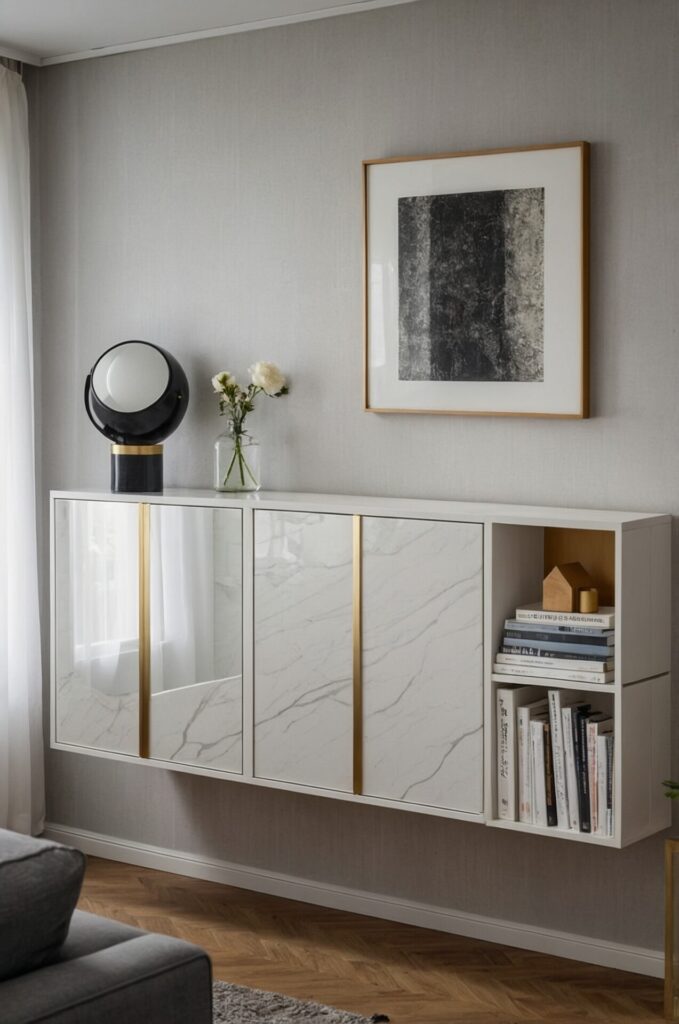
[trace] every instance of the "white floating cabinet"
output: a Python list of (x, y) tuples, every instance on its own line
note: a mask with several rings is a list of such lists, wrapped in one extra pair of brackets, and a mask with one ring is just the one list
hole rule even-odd
[[(307, 494), (225, 495), (207, 491), (168, 491), (161, 495), (54, 492), (51, 498), (52, 745), (57, 749), (440, 816), (611, 847), (625, 846), (670, 825), (670, 807), (661, 790), (670, 764), (670, 517), (644, 514)], [(539, 600), (544, 572), (558, 561), (582, 560), (595, 575), (603, 601), (616, 607), (616, 675), (611, 685), (515, 678), (543, 689), (576, 690), (615, 719), (614, 836), (604, 837), (501, 820), (496, 813), (496, 682), (492, 669), (505, 621), (519, 605)]]

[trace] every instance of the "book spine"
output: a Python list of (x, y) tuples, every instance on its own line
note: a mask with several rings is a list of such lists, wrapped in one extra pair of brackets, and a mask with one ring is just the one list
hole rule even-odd
[(535, 754), (533, 732), (532, 725), (532, 721), (529, 721), (530, 753), (531, 764), (530, 765), (530, 789), (531, 811), (531, 820), (533, 824), (538, 825), (537, 797), (537, 788), (535, 772)]
[(502, 647), (519, 648), (531, 651), (539, 656), (547, 656), (544, 652), (555, 652), (561, 654), (573, 654), (592, 655), (601, 657), (603, 651), (605, 657), (610, 657), (615, 649), (609, 648), (603, 648), (588, 644), (565, 644), (561, 642), (522, 639), (506, 636), (502, 642)]
[(537, 609), (517, 609), (515, 619), (521, 622), (536, 622), (548, 624), (570, 625), (582, 627), (587, 626), (605, 629), (614, 628), (614, 613), (590, 614), (558, 612), (550, 612)]
[(548, 695), (552, 748), (553, 768), (556, 803), (557, 821), (559, 828), (569, 829), (569, 821), (565, 768), (561, 705), (562, 695), (560, 690), (549, 690)]
[(599, 835), (608, 836), (607, 803), (607, 736), (598, 736), (596, 743), (597, 785), (597, 827), (594, 831)]
[(513, 734), (512, 723), (513, 713), (511, 691), (504, 689), (498, 689), (497, 694), (497, 770), (498, 774), (497, 793), (498, 817), (507, 820), (515, 820), (515, 801), (514, 794), (515, 790), (513, 756)]
[(529, 665), (512, 665), (496, 662), (494, 668), (495, 673), (502, 675), (582, 682), (597, 684), (606, 684), (612, 682), (614, 676), (614, 672), (595, 672), (565, 669), (534, 668)]
[(591, 827), (589, 793), (587, 757), (587, 736), (586, 727), (587, 723), (586, 712), (578, 710), (573, 716), (574, 728), (574, 742), (576, 761), (576, 768), (578, 780), (578, 791), (581, 831), (585, 833), (591, 832)]
[(575, 831), (580, 831), (580, 825), (578, 795), (577, 779), (573, 741), (572, 711), (570, 707), (562, 708), (562, 728), (567, 792), (569, 828)]
[(531, 742), (532, 764), (532, 774), (534, 790), (533, 800), (534, 814), (534, 823), (538, 826), (547, 827), (546, 787), (545, 772), (544, 738), (543, 721), (531, 721)]
[(558, 643), (565, 646), (573, 645), (578, 646), (586, 645), (602, 648), (604, 652), (614, 644), (614, 636), (601, 636), (583, 633), (573, 634), (568, 634), (558, 631), (526, 630), (509, 627), (504, 630), (506, 638), (519, 639), (534, 643), (545, 642)]
[(591, 831), (594, 835), (599, 832), (598, 800), (598, 762), (597, 747), (598, 727), (597, 723), (589, 721), (587, 725), (587, 751), (588, 785), (590, 800), (590, 815)]
[(614, 833), (614, 811), (613, 807), (614, 779), (614, 736), (610, 734), (606, 736), (607, 750), (607, 786), (606, 797), (607, 819), (607, 834), (612, 837)]
[(517, 712), (519, 795), (519, 820), (524, 823), (533, 824), (533, 818), (531, 792), (531, 756), (530, 733), (530, 709), (526, 707), (518, 707)]
[(548, 721), (543, 723), (544, 747), (545, 803), (546, 802), (547, 825), (553, 827), (557, 825), (558, 821), (555, 787), (551, 734), (550, 725)]
[(534, 665), (552, 669), (565, 668), (572, 670), (593, 671), (612, 671), (614, 667), (614, 660), (591, 656), (573, 655), (560, 655), (554, 652), (548, 652), (542, 655), (537, 655), (529, 648), (512, 647), (502, 646), (496, 660), (501, 663)]
[(593, 627), (582, 627), (563, 625), (556, 623), (551, 623), (547, 625), (537, 622), (520, 621), (515, 619), (506, 619), (504, 625), (505, 630), (520, 630), (533, 632), (540, 631), (560, 635), (590, 636), (598, 639), (603, 638), (612, 644), (614, 636), (614, 629), (604, 629)]

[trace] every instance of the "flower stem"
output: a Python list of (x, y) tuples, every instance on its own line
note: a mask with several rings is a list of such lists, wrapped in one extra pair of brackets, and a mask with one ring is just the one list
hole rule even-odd
[(236, 450), (238, 455), (239, 467), (241, 486), (244, 487), (245, 485), (244, 468), (244, 459), (241, 446), (240, 438), (238, 438), (236, 442)]
[(260, 486), (258, 482), (253, 475), (247, 462), (248, 461), (244, 459), (245, 468), (249, 476), (256, 488)]
[(224, 478), (223, 486), (226, 486), (232, 470), (237, 454), (237, 448), (235, 448), (232, 458)]
[(234, 448), (232, 457), (223, 480), (223, 486), (226, 487), (237, 460), (241, 488), (245, 490), (246, 480), (246, 473), (256, 489), (260, 485), (253, 474), (243, 451), (242, 439), (240, 434), (235, 436), (234, 441)]

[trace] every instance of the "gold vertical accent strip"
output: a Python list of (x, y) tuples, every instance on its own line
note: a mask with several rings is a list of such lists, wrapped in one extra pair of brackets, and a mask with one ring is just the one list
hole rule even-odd
[(149, 757), (151, 683), (150, 678), (150, 507), (148, 503), (139, 503), (139, 549), (138, 553), (139, 587), (139, 754), (143, 759)]
[(363, 726), (362, 685), (362, 517), (354, 514), (353, 519), (353, 792), (360, 795), (363, 791)]

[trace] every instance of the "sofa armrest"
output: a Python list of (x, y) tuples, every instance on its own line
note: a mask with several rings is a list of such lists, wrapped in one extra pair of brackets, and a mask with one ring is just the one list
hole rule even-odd
[(197, 947), (176, 939), (158, 935), (143, 934), (108, 948), (80, 957), (57, 963), (0, 983), (1, 1024), (135, 1024), (212, 1024), (211, 966), (207, 954)]

